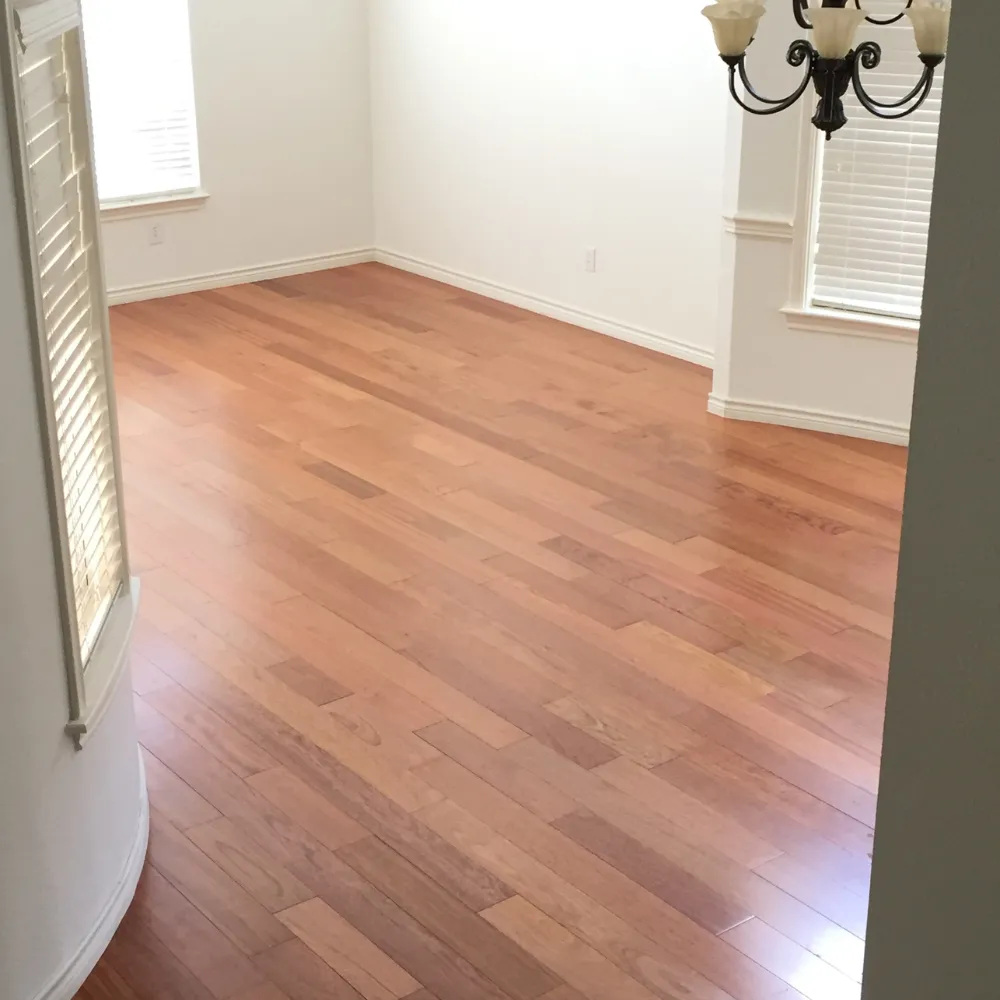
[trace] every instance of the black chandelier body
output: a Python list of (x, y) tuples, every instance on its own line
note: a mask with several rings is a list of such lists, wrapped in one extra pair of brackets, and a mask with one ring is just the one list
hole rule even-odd
[[(944, 61), (945, 55), (919, 54), (924, 69), (916, 85), (905, 97), (892, 101), (881, 101), (869, 94), (862, 82), (861, 71), (875, 69), (881, 62), (881, 47), (874, 41), (862, 41), (842, 58), (823, 58), (807, 39), (797, 39), (788, 48), (786, 60), (793, 67), (806, 66), (803, 81), (788, 97), (774, 100), (759, 94), (748, 79), (745, 54), (720, 56), (729, 68), (729, 88), (733, 97), (742, 108), (755, 115), (772, 115), (789, 109), (802, 97), (811, 83), (819, 99), (812, 122), (828, 139), (847, 123), (843, 100), (848, 88), (852, 87), (861, 105), (874, 116), (889, 120), (902, 118), (914, 112), (926, 101), (932, 90), (936, 68)], [(804, 29), (813, 30), (807, 18), (808, 0), (792, 0), (795, 21)], [(866, 16), (865, 20), (875, 25), (889, 25), (898, 22), (912, 5), (914, 0), (908, 0), (903, 11), (891, 18), (881, 19)], [(742, 99), (736, 84), (737, 76), (750, 97), (764, 106), (753, 106)], [(849, 0), (822, 0), (822, 6), (844, 8)], [(854, 5), (861, 10), (860, 0), (854, 0)]]

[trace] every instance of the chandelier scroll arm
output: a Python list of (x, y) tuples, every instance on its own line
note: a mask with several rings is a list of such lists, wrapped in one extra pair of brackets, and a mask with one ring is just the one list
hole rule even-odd
[[(796, 67), (806, 64), (806, 72), (801, 83), (791, 95), (780, 99), (772, 99), (759, 95), (748, 79), (745, 66), (745, 53), (737, 57), (723, 57), (729, 67), (729, 87), (731, 95), (744, 110), (757, 115), (771, 115), (785, 110), (794, 105), (805, 92), (811, 82), (815, 57), (815, 52), (810, 43), (803, 39), (798, 39), (791, 44), (786, 57), (789, 65)], [(737, 72), (748, 94), (767, 107), (757, 109), (743, 101), (736, 88), (736, 78)]]
[(924, 70), (915, 87), (904, 97), (895, 101), (887, 102), (878, 101), (865, 90), (861, 78), (861, 69), (870, 70), (877, 67), (881, 60), (881, 48), (876, 42), (866, 41), (858, 45), (855, 51), (852, 72), (852, 82), (855, 93), (862, 106), (870, 113), (879, 118), (886, 120), (900, 119), (917, 110), (927, 99), (933, 86), (936, 68), (944, 57), (920, 56), (921, 60), (924, 64)]
[(792, 0), (793, 12), (794, 17), (798, 26), (805, 30), (812, 30), (812, 25), (805, 17), (804, 12), (807, 8), (807, 0)]
[[(867, 15), (865, 19), (870, 23), (876, 25), (883, 26), (895, 24), (905, 16), (905, 12), (912, 7), (913, 0), (907, 0), (904, 10), (890, 18), (884, 19), (875, 18)], [(862, 9), (860, 0), (854, 0), (855, 7), (859, 10)]]

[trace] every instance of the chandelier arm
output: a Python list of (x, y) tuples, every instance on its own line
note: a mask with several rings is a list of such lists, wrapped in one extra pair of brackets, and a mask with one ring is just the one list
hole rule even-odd
[[(912, 7), (913, 0), (907, 0), (904, 10), (898, 14), (888, 19), (882, 19), (866, 16), (865, 20), (875, 25), (884, 26), (896, 23), (902, 19), (905, 15), (905, 11)], [(855, 6), (858, 10), (862, 9), (860, 0), (854, 0)]]
[[(874, 69), (879, 65), (881, 57), (880, 47), (875, 42), (863, 42), (856, 47), (852, 71), (852, 84), (859, 101), (866, 110), (877, 117), (887, 120), (900, 119), (915, 111), (925, 102), (931, 91), (935, 75), (935, 66), (926, 64), (923, 73), (913, 90), (901, 99), (890, 102), (879, 101), (867, 93), (861, 80), (861, 69)], [(882, 113), (888, 111), (895, 113)]]
[[(933, 78), (933, 69), (925, 68), (924, 72), (913, 90), (904, 97), (894, 102), (884, 102), (876, 100), (865, 92), (864, 96), (871, 105), (880, 109), (891, 109), (900, 108), (907, 105), (919, 95), (927, 86), (929, 73)], [(856, 80), (854, 84), (856, 91), (863, 89)], [(859, 101), (861, 96), (859, 92)]]
[[(754, 115), (769, 115), (778, 113), (792, 107), (806, 91), (812, 79), (813, 59), (812, 49), (805, 41), (794, 43), (789, 52), (789, 63), (797, 66), (807, 61), (807, 68), (803, 81), (793, 93), (784, 99), (776, 100), (759, 97), (748, 81), (744, 65), (745, 55), (729, 64), (729, 88), (732, 96), (740, 107)], [(756, 108), (744, 102), (738, 93), (736, 86), (736, 77), (737, 71), (751, 96), (768, 105), (764, 108)], [(798, 46), (805, 46), (808, 50), (808, 57), (795, 55), (793, 60), (793, 51)], [(797, 51), (802, 52), (801, 47)]]
[(784, 104), (789, 98), (775, 99), (771, 99), (763, 96), (756, 92), (749, 80), (746, 69), (745, 60), (741, 59), (738, 64), (737, 69), (741, 81), (747, 93), (756, 100), (763, 104), (770, 105), (777, 105)]
[(805, 30), (812, 30), (812, 24), (804, 17), (804, 12), (807, 8), (807, 0), (792, 0), (793, 12), (796, 22), (799, 26)]
[(921, 83), (918, 88), (916, 101), (910, 106), (902, 110), (898, 110), (893, 113), (885, 113), (884, 109), (898, 107), (898, 104), (878, 104), (871, 99), (860, 83), (857, 68), (855, 68), (853, 80), (854, 89), (859, 101), (865, 109), (878, 118), (886, 120), (894, 120), (903, 118), (917, 110), (926, 100), (930, 94), (933, 84), (935, 72), (933, 67), (927, 67), (924, 72)]

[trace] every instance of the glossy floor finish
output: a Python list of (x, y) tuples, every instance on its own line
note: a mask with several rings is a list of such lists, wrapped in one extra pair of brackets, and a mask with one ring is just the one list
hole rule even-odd
[(355, 268), (123, 307), (113, 314), (131, 547), (145, 589), (133, 660), (137, 710), (153, 809), (149, 864), (134, 906), (80, 1000), (400, 1000), (786, 1000), (858, 998), (905, 455), (903, 450), (707, 416), (706, 371), (374, 264)]

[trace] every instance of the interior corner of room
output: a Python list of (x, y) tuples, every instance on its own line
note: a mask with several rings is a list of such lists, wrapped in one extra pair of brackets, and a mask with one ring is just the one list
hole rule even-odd
[[(864, 122), (833, 144), (819, 144), (799, 107), (773, 119), (746, 119), (726, 96), (719, 66), (702, 52), (706, 26), (695, 5), (682, 12), (647, 4), (621, 16), (586, 6), (567, 19), (559, 5), (508, 3), (501, 19), (491, 9), (450, 0), (416, 5), (400, 0), (338, 0), (317, 10), (304, 0), (255, 9), (253, 18), (241, 17), (235, 0), (191, 7), (191, 30), (202, 189), (209, 195), (186, 211), (159, 215), (155, 205), (105, 219), (103, 226), (111, 304), (375, 259), (715, 369), (713, 413), (902, 443), (907, 440), (916, 352), (915, 335), (926, 233), (905, 231), (910, 248), (901, 258), (898, 231), (873, 248), (837, 227), (838, 213), (867, 211), (862, 177), (842, 204), (832, 185), (820, 195), (819, 174), (844, 169), (858, 142), (876, 136)], [(777, 8), (762, 27), (751, 56), (762, 86), (783, 90), (794, 72), (782, 60), (792, 18)], [(894, 168), (908, 197), (921, 198), (925, 164), (910, 160)], [(268, 49), (268, 73), (255, 72), (256, 53), (279, 34), (283, 44)], [(228, 43), (233, 17), (239, 17), (244, 45)], [(812, 250), (820, 224), (824, 241), (820, 264)], [(664, 59), (664, 38), (684, 39)], [(862, 305), (839, 306), (861, 287)], [(309, 16), (309, 32), (285, 30)], [(910, 213), (926, 218), (925, 202)]]

